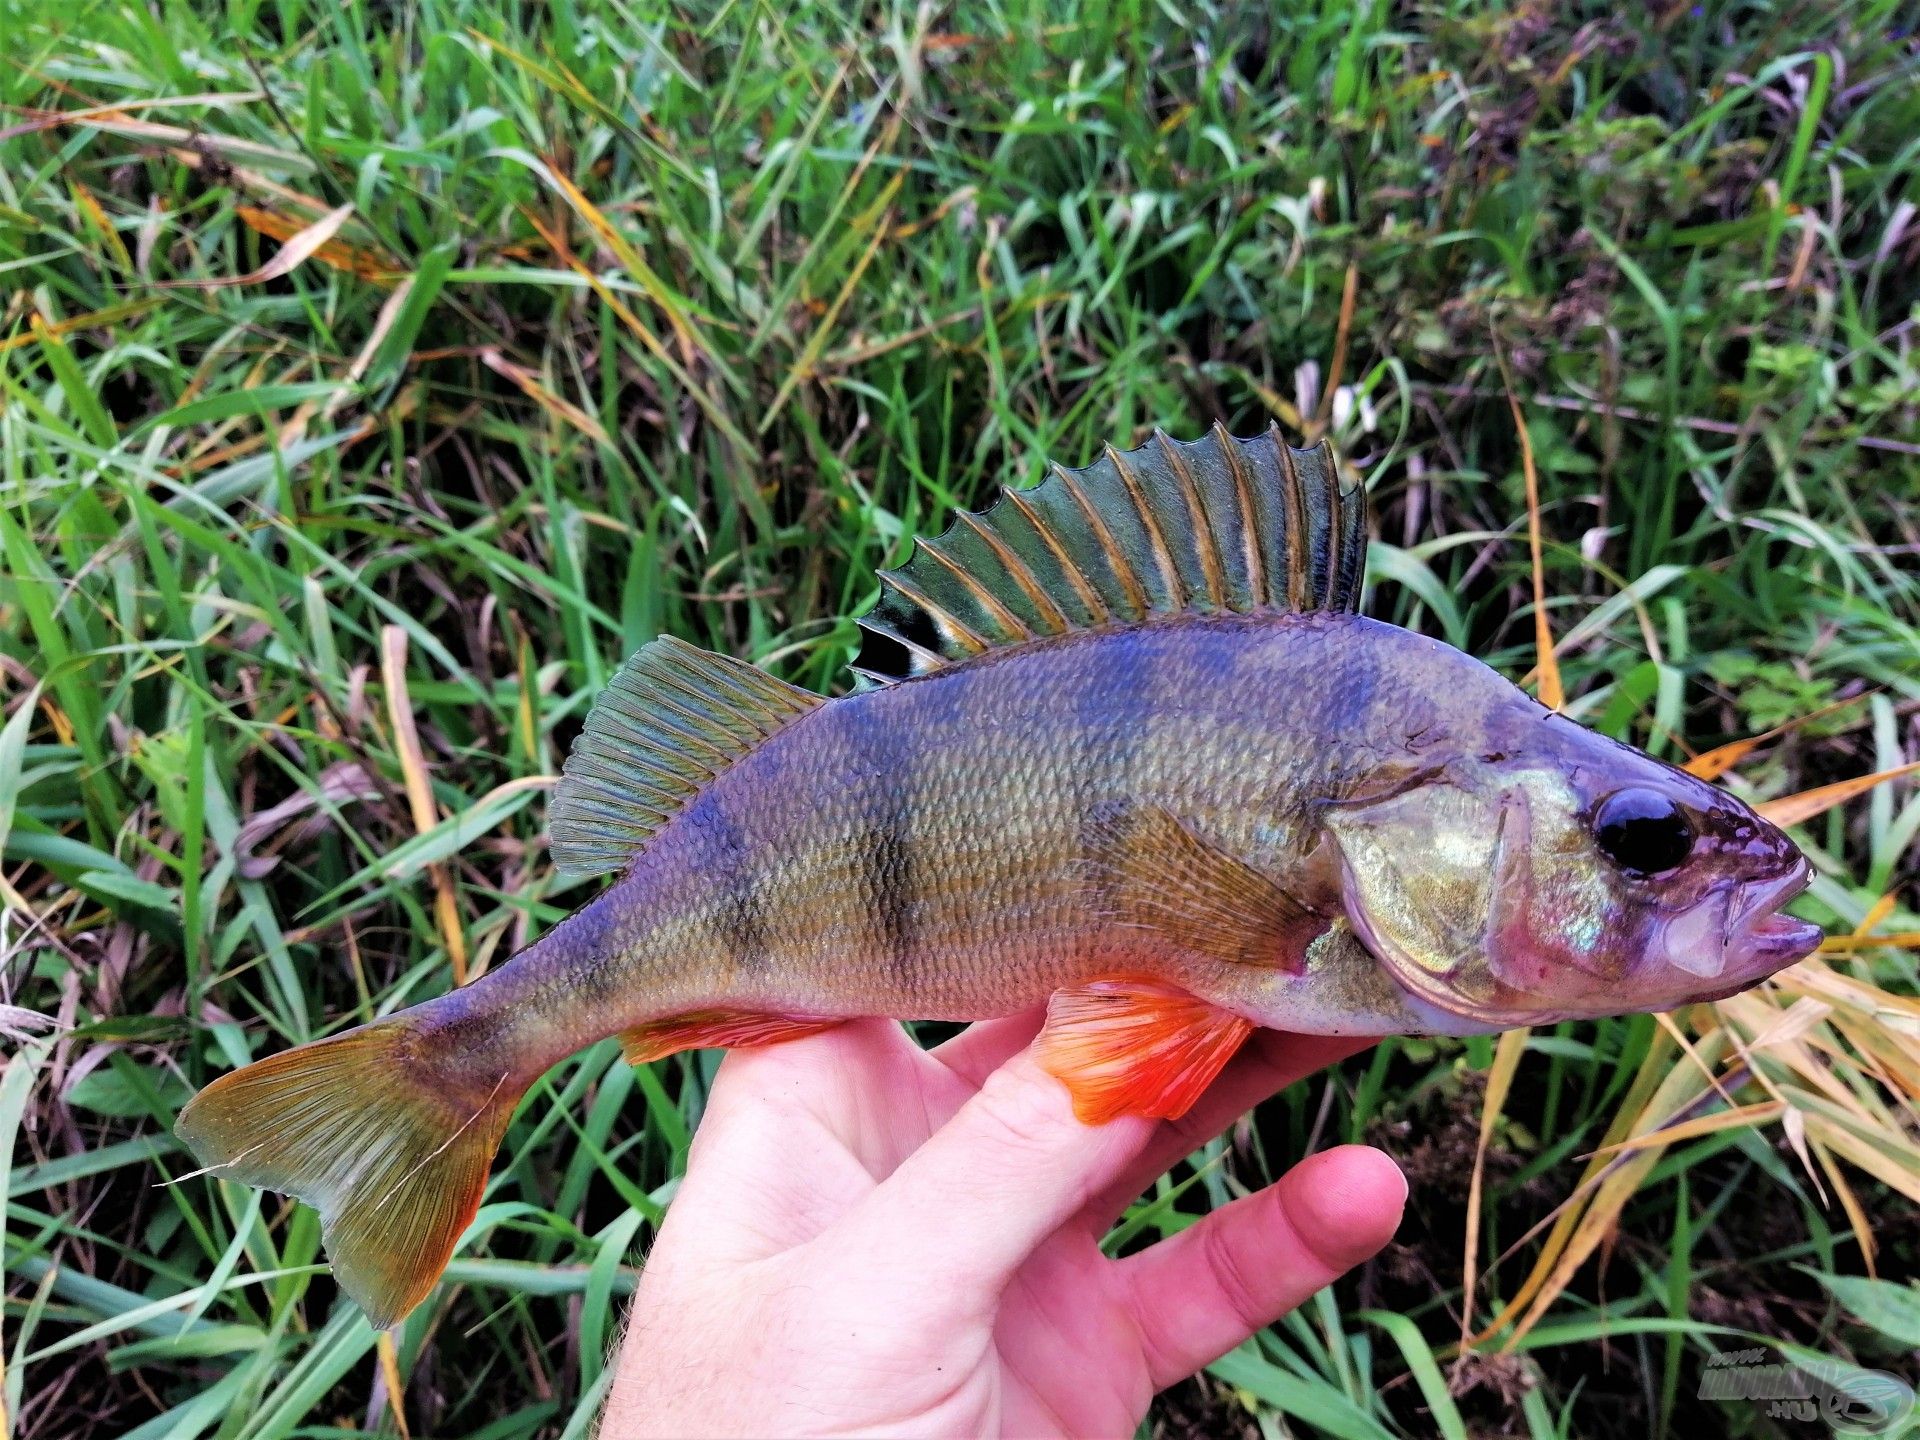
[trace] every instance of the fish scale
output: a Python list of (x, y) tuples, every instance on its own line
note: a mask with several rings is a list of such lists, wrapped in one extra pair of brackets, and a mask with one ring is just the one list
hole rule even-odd
[(1270, 433), (1237, 441), (1218, 429), (1190, 444), (1165, 437), (1049, 479), (919, 545), (861, 623), (893, 669), (862, 663), (870, 688), (831, 701), (665, 636), (630, 657), (588, 716), (549, 809), (552, 856), (564, 874), (617, 878), (572, 916), (472, 984), (367, 1026), (265, 1059), (213, 1082), (183, 1111), (177, 1133), (209, 1169), (313, 1203), (339, 1281), (377, 1324), (391, 1324), (426, 1296), (477, 1206), (489, 1162), (518, 1097), (553, 1063), (612, 1034), (636, 1064), (694, 1047), (776, 1044), (861, 1016), (978, 1020), (1046, 1004), (1035, 1058), (1064, 1082), (1082, 1119), (1181, 1115), (1256, 1025), (1327, 1034), (1470, 1033), (1730, 994), (1811, 949), (1818, 933), (1776, 912), (1807, 874), (1791, 843), (1734, 799), (1547, 712), (1481, 663), (1434, 640), (1360, 617), (1365, 497), (1343, 482), (1330, 448), (1295, 452)]

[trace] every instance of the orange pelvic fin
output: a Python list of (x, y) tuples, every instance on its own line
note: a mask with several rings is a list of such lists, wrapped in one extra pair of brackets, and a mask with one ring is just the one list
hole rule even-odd
[(627, 1063), (643, 1064), (689, 1049), (755, 1047), (801, 1038), (843, 1023), (840, 1019), (709, 1009), (651, 1021), (623, 1032), (620, 1038)]
[(1252, 1031), (1251, 1022), (1173, 987), (1153, 980), (1123, 977), (1096, 981), (1054, 993), (1035, 1051), (1040, 1064), (1071, 1091), (1076, 1116), (1087, 1124), (1101, 1124), (1125, 1114), (1177, 1119), (1194, 1103)]

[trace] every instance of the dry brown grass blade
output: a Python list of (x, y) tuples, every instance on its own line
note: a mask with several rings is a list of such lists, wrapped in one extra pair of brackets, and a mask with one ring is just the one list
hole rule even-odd
[[(412, 818), (417, 833), (425, 834), (439, 822), (424, 755), (415, 725), (405, 671), (409, 637), (401, 627), (389, 624), (382, 628), (381, 669), (394, 748), (400, 760)], [(464, 985), (468, 979), (467, 948), (455, 901), (451, 875), (442, 863), (428, 867), (435, 886), (435, 910), (456, 985)]]
[[(701, 385), (683, 362), (651, 329), (573, 250), (563, 233), (546, 223), (530, 209), (523, 207), (521, 211), (561, 262), (581, 276), (629, 330), (663, 364), (719, 431), (735, 444), (742, 456), (753, 455), (755, 448), (706, 386)], [(576, 209), (584, 206), (583, 217), (601, 238), (618, 237), (607, 218), (567, 181), (566, 194), (577, 196)], [(700, 341), (675, 319), (677, 313), (662, 302), (660, 309), (675, 326), (682, 353), (691, 353)], [(651, 296), (659, 283), (649, 270), (641, 283)], [(633, 253), (623, 238), (615, 256)]]
[[(62, 338), (77, 331), (110, 327), (123, 320), (141, 315), (161, 302), (157, 297), (124, 302), (84, 314), (49, 322), (42, 320), (44, 334)], [(41, 336), (30, 329), (10, 336), (0, 337), (0, 354), (39, 341)]]
[(447, 948), (452, 975), (456, 986), (466, 984), (469, 979), (468, 951), (465, 936), (460, 923), (450, 870), (443, 865), (436, 865), (433, 874), (436, 891), (435, 913)]
[(522, 214), (533, 226), (561, 262), (583, 278), (598, 297), (643, 345), (668, 371), (716, 426), (746, 452), (751, 452), (750, 444), (726, 413), (647, 324), (574, 252), (563, 234), (547, 224), (532, 210), (523, 208)]
[(1326, 379), (1316, 406), (1311, 431), (1303, 437), (1311, 444), (1325, 434), (1337, 390), (1342, 382), (1348, 357), (1352, 323), (1357, 301), (1357, 263), (1350, 262), (1345, 273), (1341, 305), (1338, 314), (1334, 349)]
[(424, 833), (438, 822), (423, 752), (413, 717), (405, 671), (409, 642), (406, 631), (398, 625), (388, 624), (382, 629), (381, 668), (393, 743), (400, 760), (412, 818), (417, 831)]
[(1916, 1044), (1915, 1027), (1897, 1015), (1858, 1014), (1837, 1010), (1829, 1018), (1829, 1028), (1837, 1043), (1818, 1047), (1829, 1056), (1838, 1055), (1859, 1073), (1859, 1081), (1872, 1080), (1887, 1097), (1885, 1113), (1880, 1117), (1884, 1126), (1898, 1135), (1899, 1142), (1920, 1155), (1920, 1044)]
[(100, 240), (114, 255), (123, 273), (131, 276), (136, 268), (132, 257), (104, 208), (90, 189), (76, 180), (69, 180), (69, 192), (80, 208), (86, 212), (97, 231)]
[(1863, 1090), (1869, 1078), (1880, 1086), (1880, 1092), (1866, 1091), (1883, 1105), (1878, 1127), (1892, 1148), (1906, 1153), (1920, 1170), (1920, 1084), (1920, 1050), (1909, 1041), (1851, 1017), (1836, 1016), (1832, 1029), (1855, 1054), (1847, 1058), (1856, 1070), (1855, 1085)]
[(1565, 694), (1546, 610), (1539, 482), (1531, 439), (1520, 402), (1514, 392), (1505, 355), (1495, 335), (1493, 347), (1520, 448), (1527, 507), (1535, 639), (1537, 659), (1534, 673), (1538, 701), (1555, 711), (1564, 707)]
[(1696, 755), (1679, 768), (1705, 781), (1718, 779), (1760, 747), (1805, 725), (1857, 704), (1866, 699), (1867, 695), (1856, 695), (1793, 718), (1760, 734), (1732, 741)]
[[(1553, 1262), (1563, 1251), (1585, 1207), (1610, 1169), (1621, 1162), (1597, 1155), (1590, 1158), (1578, 1184), (1559, 1210), (1532, 1270), (1498, 1316), (1466, 1343), (1478, 1347), (1510, 1322), (1511, 1318), (1533, 1301), (1548, 1280)], [(1634, 1120), (1653, 1095), (1675, 1052), (1671, 1035), (1658, 1031), (1626, 1096), (1602, 1138), (1602, 1148), (1630, 1134)]]
[(1812, 1148), (1824, 1174), (1839, 1199), (1861, 1251), (1862, 1262), (1870, 1278), (1878, 1278), (1877, 1263), (1877, 1238), (1864, 1208), (1834, 1159), (1830, 1150), (1818, 1141), (1812, 1141)]
[[(1508, 1354), (1545, 1315), (1581, 1266), (1613, 1231), (1622, 1211), (1671, 1142), (1657, 1142), (1623, 1155), (1595, 1160), (1606, 1170), (1584, 1211), (1571, 1226), (1556, 1255), (1550, 1247), (1542, 1253), (1526, 1285), (1534, 1292), (1523, 1310), (1518, 1296), (1495, 1324), (1504, 1326), (1509, 1316), (1518, 1315), (1500, 1350)], [(1708, 1082), (1694, 1066), (1678, 1065), (1670, 1068), (1645, 1106), (1634, 1115), (1628, 1128), (1631, 1137), (1649, 1135), (1708, 1094)], [(1713, 1066), (1723, 1057), (1722, 1035), (1705, 1036), (1699, 1046), (1704, 1062)]]
[(1812, 1184), (1823, 1208), (1830, 1202), (1809, 1148), (1807, 1122), (1805, 1112), (1796, 1106), (1788, 1104), (1779, 1117), (1783, 1134)]
[(1897, 907), (1898, 899), (1896, 893), (1890, 891), (1883, 895), (1871, 906), (1853, 932), (1854, 936), (1863, 936), (1875, 929), (1887, 919)]
[(1801, 824), (1840, 804), (1866, 793), (1879, 785), (1920, 771), (1919, 761), (1875, 773), (1830, 784), (1761, 803), (1755, 807), (1763, 817), (1783, 828)]
[(1676, 1123), (1645, 1135), (1633, 1137), (1600, 1149), (1595, 1154), (1611, 1155), (1640, 1150), (1652, 1145), (1662, 1146), (1728, 1129), (1763, 1125), (1779, 1117), (1786, 1109), (1784, 1102), (1770, 1100), (1718, 1111)]
[(1889, 1149), (1884, 1131), (1875, 1128), (1868, 1132), (1821, 1097), (1809, 1095), (1802, 1098), (1802, 1108), (1807, 1111), (1808, 1134), (1920, 1206), (1920, 1157), (1909, 1142), (1904, 1152)]
[(1771, 737), (1769, 732), (1727, 743), (1689, 759), (1680, 765), (1680, 769), (1698, 778), (1711, 781), (1725, 774)]
[[(1757, 1051), (1767, 1063), (1763, 1068), (1781, 1068), (1782, 1079), (1806, 1086), (1894, 1148), (1910, 1154), (1920, 1172), (1920, 1147), (1915, 1141), (1920, 1122), (1912, 1101), (1920, 1094), (1920, 1059), (1910, 1041), (1915, 1028), (1909, 1015), (1870, 1004), (1831, 1004), (1821, 1024), (1792, 1039), (1774, 1042)], [(1728, 1017), (1750, 1030), (1757, 1024), (1751, 1011)], [(1757, 1003), (1760, 1014), (1770, 1013), (1762, 1001)]]
[(1829, 936), (1822, 942), (1821, 953), (1847, 955), (1878, 948), (1899, 949), (1920, 949), (1920, 931), (1901, 931), (1878, 935)]
[[(1499, 1320), (1478, 1336), (1469, 1335), (1473, 1322), (1479, 1235), (1479, 1214), (1486, 1150), (1530, 1031), (1522, 1030), (1503, 1033), (1490, 1071), (1470, 1184), (1466, 1225), (1461, 1350), (1469, 1350), (1500, 1325)], [(1538, 480), (1531, 444), (1521, 407), (1512, 392), (1511, 379), (1496, 337), (1494, 347), (1519, 439), (1528, 505), (1530, 555), (1535, 621), (1537, 693), (1541, 703), (1555, 710), (1562, 708), (1565, 698), (1546, 614)], [(1330, 397), (1345, 357), (1346, 327), (1343, 323), (1326, 394)], [(1342, 311), (1343, 322), (1350, 316), (1357, 276), (1351, 266), (1347, 272)]]
[(556, 167), (549, 165), (546, 172), (562, 196), (615, 257), (622, 267), (646, 293), (667, 319), (686, 359), (709, 353), (710, 348), (665, 284), (640, 253), (596, 204)]
[[(1835, 1105), (1855, 1111), (1871, 1122), (1875, 1117), (1864, 1108), (1865, 1101), (1846, 1087), (1828, 1065), (1821, 1063), (1815, 1052), (1836, 1048), (1817, 1043), (1818, 1027), (1811, 1027), (1797, 1036), (1780, 1030), (1778, 1009), (1760, 992), (1751, 992), (1716, 1003), (1713, 1023), (1749, 1064), (1752, 1080), (1784, 1103), (1792, 1103), (1777, 1077), (1770, 1072), (1770, 1065), (1780, 1067), (1829, 1097)], [(1764, 1047), (1755, 1047), (1753, 1039), (1764, 1033), (1772, 1037)], [(1764, 1059), (1756, 1063), (1756, 1053)]]
[(392, 1330), (379, 1333), (376, 1343), (379, 1370), (384, 1380), (386, 1407), (393, 1419), (401, 1440), (410, 1440), (410, 1432), (404, 1413), (403, 1399), (404, 1395)]
[[(1815, 995), (1840, 1007), (1848, 1007), (1873, 1016), (1880, 1023), (1897, 1024), (1920, 1038), (1920, 999), (1892, 993), (1813, 961), (1804, 961), (1774, 978), (1774, 987), (1798, 993)], [(1883, 937), (1871, 937), (1876, 943)]]
[[(1654, 1016), (1656, 1023), (1672, 1037), (1690, 1063), (1694, 1065), (1711, 1086), (1720, 1088), (1712, 1066), (1703, 1060), (1691, 1039), (1676, 1021), (1673, 1012), (1656, 1012)], [(1733, 1103), (1731, 1096), (1722, 1089), (1720, 1093), (1729, 1104)]]
[(1814, 997), (1802, 995), (1796, 998), (1770, 1023), (1749, 1041), (1749, 1050), (1762, 1050), (1802, 1039), (1816, 1026), (1828, 1019), (1832, 1012), (1831, 1005)]
[(1463, 1297), (1461, 1307), (1461, 1350), (1469, 1349), (1475, 1301), (1485, 1161), (1493, 1132), (1504, 1106), (1531, 1031), (1523, 1028), (1502, 1033), (1488, 1074), (1468, 1193), (1463, 1264)]
[(1873, 934), (1897, 909), (1898, 897), (1893, 891), (1882, 895), (1866, 913), (1848, 936), (1827, 936), (1822, 942), (1821, 953), (1846, 954), (1873, 948), (1913, 948), (1920, 943), (1920, 931), (1905, 931), (1879, 935)]
[(1277, 418), (1289, 429), (1305, 438), (1308, 434), (1312, 423), (1309, 418), (1302, 416), (1291, 400), (1283, 396), (1277, 391), (1249, 377), (1246, 382), (1273, 416)]
[(163, 109), (217, 107), (227, 104), (251, 104), (264, 98), (263, 92), (254, 90), (235, 92), (205, 92), (187, 95), (123, 100), (70, 110), (26, 112), (35, 115), (33, 119), (20, 124), (0, 129), (0, 142), (37, 132), (69, 125), (89, 124), (98, 120), (119, 121), (132, 113)]
[[(1811, 959), (1788, 969), (1765, 986), (1717, 1003), (1708, 1010), (1743, 1056), (1754, 1080), (1787, 1106), (1781, 1115), (1783, 1130), (1819, 1192), (1836, 1198), (1856, 1239), (1869, 1274), (1876, 1272), (1877, 1242), (1869, 1214), (1838, 1163), (1842, 1158), (1903, 1195), (1920, 1198), (1920, 1027), (1920, 999), (1889, 993), (1863, 978)], [(1864, 949), (1909, 937), (1870, 934), (1895, 912), (1895, 896), (1887, 895), (1871, 906), (1851, 936), (1830, 938), (1828, 950)]]
[[(313, 251), (312, 258), (335, 269), (378, 284), (392, 284), (406, 273), (404, 266), (377, 251), (357, 247), (335, 239), (328, 239)], [(234, 216), (255, 232), (284, 243), (289, 242), (305, 228), (307, 223), (283, 213), (248, 205), (237, 205)]]
[(546, 412), (600, 444), (613, 448), (611, 439), (596, 419), (576, 405), (547, 389), (536, 374), (528, 368), (506, 358), (495, 348), (490, 346), (480, 350), (479, 357), (483, 364), (513, 383)]
[[(1794, 1017), (1792, 1007), (1783, 1015), (1757, 996), (1754, 1003), (1770, 1017), (1743, 1036), (1732, 1027), (1721, 1024), (1722, 1016), (1715, 1010), (1710, 1024), (1737, 1052), (1745, 1077), (1758, 1084), (1779, 1108), (1778, 1117), (1784, 1134), (1822, 1202), (1826, 1204), (1826, 1194), (1807, 1144), (1804, 1113), (1769, 1072), (1766, 1065), (1755, 1060), (1754, 1050), (1765, 1049), (1796, 1056), (1806, 1049), (1800, 1036), (1813, 1028), (1815, 1017)], [(1718, 1081), (1716, 1086), (1731, 1108), (1735, 1102)], [(1823, 1079), (1831, 1078), (1809, 1060), (1808, 1066)]]
[(158, 288), (214, 289), (266, 283), (285, 276), (313, 257), (329, 243), (353, 212), (353, 206), (350, 202), (328, 211), (310, 224), (289, 235), (272, 259), (255, 271), (236, 277), (218, 277), (151, 282)]
[(854, 222), (856, 227), (871, 224), (872, 235), (832, 303), (821, 317), (763, 416), (757, 429), (762, 435), (770, 428), (797, 387), (814, 373), (814, 364), (824, 349), (842, 310), (855, 291), (862, 276), (888, 235), (892, 216), (892, 205), (906, 178), (904, 170), (892, 179), (866, 213)]
[(312, 170), (314, 162), (303, 153), (286, 151), (199, 127), (191, 129), (126, 117), (128, 109), (153, 108), (164, 103), (199, 103), (198, 97), (169, 97), (163, 100), (131, 101), (127, 103), (69, 111), (42, 112), (23, 125), (0, 130), (0, 141), (32, 130), (77, 125), (142, 142), (178, 148), (181, 155), (198, 158), (205, 152), (228, 158), (243, 158), (293, 169)]

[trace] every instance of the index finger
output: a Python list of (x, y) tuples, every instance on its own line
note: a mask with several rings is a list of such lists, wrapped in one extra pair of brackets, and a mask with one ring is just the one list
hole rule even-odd
[(1042, 1005), (999, 1018), (976, 1022), (958, 1035), (933, 1048), (929, 1053), (949, 1070), (978, 1088), (989, 1074), (1031, 1043), (1046, 1019), (1046, 1007)]
[(1093, 1127), (1076, 1119), (1067, 1087), (1041, 1068), (1028, 1048), (988, 1075), (977, 1094), (844, 1217), (846, 1253), (885, 1263), (905, 1253), (914, 1256), (917, 1289), (938, 1295), (944, 1286), (958, 1302), (989, 1301), (1037, 1248), (1133, 1166), (1155, 1133), (1155, 1121), (1127, 1116)]
[(1232, 1125), (1240, 1116), (1298, 1080), (1378, 1043), (1379, 1037), (1321, 1036), (1258, 1029), (1191, 1109), (1177, 1120), (1160, 1121), (1134, 1158), (1090, 1202), (1084, 1214), (1090, 1228), (1103, 1232), (1145, 1188), (1161, 1175)]
[[(1086, 1208), (1088, 1228), (1103, 1232), (1145, 1188), (1161, 1175), (1231, 1126), (1240, 1116), (1297, 1081), (1377, 1043), (1381, 1037), (1322, 1036), (1257, 1029), (1192, 1109), (1177, 1120), (1160, 1121), (1136, 1158)], [(977, 1086), (985, 1076), (1033, 1039), (1046, 1015), (1037, 1009), (996, 1020), (978, 1023), (930, 1052), (950, 1069)]]

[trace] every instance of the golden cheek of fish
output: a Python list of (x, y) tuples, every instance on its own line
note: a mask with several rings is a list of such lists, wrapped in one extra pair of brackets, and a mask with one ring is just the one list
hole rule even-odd
[(427, 1295), (477, 1206), (494, 1149), (522, 1092), (559, 1058), (616, 1033), (636, 1063), (692, 1047), (771, 1044), (860, 1016), (975, 1020), (1047, 1005), (1038, 1051), (1085, 1119), (1181, 1115), (1256, 1026), (1329, 1034), (1458, 1033), (1673, 1004), (1737, 991), (1813, 949), (1819, 932), (1779, 910), (1806, 883), (1806, 864), (1785, 837), (1731, 797), (1546, 711), (1473, 658), (1428, 638), (1360, 617), (1365, 499), (1340, 483), (1330, 450), (1291, 451), (1273, 434), (1237, 441), (1218, 429), (1190, 445), (1166, 439), (1052, 477), (922, 545), (863, 622), (890, 672), (833, 701), (666, 637), (630, 658), (589, 716), (550, 809), (553, 855), (565, 873), (619, 875), (598, 898), (476, 983), (371, 1025), (263, 1060), (213, 1082), (182, 1113), (178, 1134), (209, 1169), (315, 1205), (338, 1280), (379, 1326), (393, 1323)]

